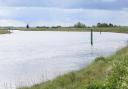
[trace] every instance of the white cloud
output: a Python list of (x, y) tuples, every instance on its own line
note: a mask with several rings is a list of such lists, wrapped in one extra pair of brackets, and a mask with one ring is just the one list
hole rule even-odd
[(6, 6), (17, 7), (51, 7), (62, 8), (66, 8), (71, 9), (75, 8), (79, 9), (77, 8), (90, 9), (106, 9), (113, 10), (117, 10), (121, 9), (126, 8), (128, 7), (128, 0), (0, 0), (0, 6), (3, 6), (1, 7), (5, 6), (8, 7)]
[(100, 0), (103, 2), (114, 2), (118, 0), (116, 0)]
[(25, 23), (20, 21), (8, 19), (0, 19), (0, 26), (25, 26)]
[(55, 25), (61, 25), (65, 26), (72, 25), (77, 22), (79, 21), (84, 23), (88, 25), (92, 25), (97, 23), (100, 22), (109, 22), (120, 25), (128, 25), (128, 20), (127, 22), (128, 14), (128, 9), (126, 8), (122, 10), (114, 10), (116, 11), (111, 10), (107, 10), (89, 9), (71, 9), (53, 8), (35, 7), (8, 7), (4, 8), (0, 8), (0, 25), (5, 25), (22, 26), (28, 23), (33, 26), (40, 25), (50, 25), (48, 26)]

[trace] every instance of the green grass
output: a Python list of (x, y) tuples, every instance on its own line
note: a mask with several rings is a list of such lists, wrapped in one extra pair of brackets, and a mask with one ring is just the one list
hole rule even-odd
[(53, 80), (49, 81), (48, 81), (44, 83), (37, 84), (31, 87), (23, 87), (18, 89), (128, 89), (128, 47), (125, 47), (114, 54), (110, 56), (105, 58), (106, 57), (100, 57), (96, 58), (94, 62), (87, 67), (82, 69), (78, 71), (69, 73), (62, 76), (60, 76)]
[(7, 30), (0, 30), (0, 34), (6, 34), (11, 32)]
[(99, 27), (91, 28), (93, 27), (83, 28), (67, 28), (64, 27), (60, 28), (32, 28), (28, 29), (24, 28), (17, 28), (18, 30), (31, 31), (67, 31), (71, 32), (69, 31), (73, 32), (71, 31), (78, 32), (87, 32), (91, 30), (92, 28), (94, 32), (101, 32), (99, 31), (104, 32), (115, 32), (124, 33), (128, 33), (128, 27), (103, 27), (97, 28)]

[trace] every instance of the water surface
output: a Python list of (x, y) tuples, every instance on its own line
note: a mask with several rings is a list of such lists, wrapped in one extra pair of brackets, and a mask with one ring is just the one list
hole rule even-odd
[(77, 70), (86, 66), (91, 62), (93, 61), (95, 57), (101, 56), (105, 56), (109, 55), (127, 44), (128, 36), (127, 34), (113, 33), (103, 33), (101, 34), (97, 32), (94, 33), (94, 44), (93, 48), (90, 44), (90, 33), (88, 32), (53, 32), (33, 31), (15, 31), (11, 34), (0, 35), (0, 89), (15, 89), (16, 86), (30, 85), (38, 83), (42, 81), (46, 81), (46, 80), (54, 78), (58, 75), (66, 73), (72, 71)]

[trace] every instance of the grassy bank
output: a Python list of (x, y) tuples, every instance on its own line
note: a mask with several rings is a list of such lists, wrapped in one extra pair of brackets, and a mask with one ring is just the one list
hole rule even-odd
[(7, 30), (0, 30), (0, 34), (6, 34), (11, 32)]
[(30, 29), (22, 28), (17, 28), (18, 30), (29, 31), (67, 31), (71, 32), (69, 31), (74, 32), (72, 31), (77, 32), (87, 32), (91, 30), (92, 28), (94, 32), (115, 32), (124, 33), (128, 33), (128, 27), (100, 27), (90, 28), (92, 27), (84, 28), (70, 28), (62, 27), (60, 28), (28, 28)]
[(69, 73), (62, 76), (60, 76), (53, 80), (49, 81), (48, 81), (44, 83), (37, 84), (31, 87), (27, 87), (19, 88), (20, 89), (128, 89), (128, 47), (126, 47), (113, 54), (112, 56), (108, 57), (102, 57), (96, 58), (94, 62), (87, 67), (82, 69), (79, 71)]

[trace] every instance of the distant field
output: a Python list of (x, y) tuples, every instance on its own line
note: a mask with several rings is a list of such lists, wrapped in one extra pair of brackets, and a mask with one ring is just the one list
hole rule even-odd
[[(126, 26), (121, 26), (119, 27), (92, 27), (80, 28), (66, 27), (57, 27), (59, 28), (53, 27), (55, 28), (47, 27), (48, 28), (44, 27), (37, 27), (39, 28), (35, 27), (31, 27), (28, 29), (24, 27), (13, 27), (12, 30), (16, 30), (29, 31), (67, 31), (71, 32), (69, 31), (82, 32), (86, 32), (91, 30), (92, 28), (94, 32), (113, 32), (124, 33), (128, 33), (128, 27)], [(5, 28), (1, 28), (4, 29), (8, 29), (6, 26)]]
[(9, 33), (11, 32), (7, 30), (0, 30), (0, 34), (4, 34)]
[(93, 31), (98, 32), (113, 32), (124, 33), (128, 33), (128, 27), (98, 27), (100, 28), (96, 27), (92, 28), (93, 27), (83, 28), (70, 28), (62, 27), (60, 28), (28, 28), (30, 29), (22, 28), (17, 28), (18, 30), (31, 31), (71, 31), (82, 32), (91, 31), (89, 30), (93, 29)]

